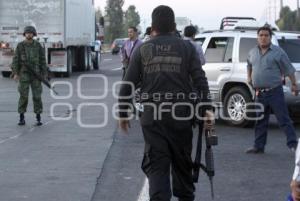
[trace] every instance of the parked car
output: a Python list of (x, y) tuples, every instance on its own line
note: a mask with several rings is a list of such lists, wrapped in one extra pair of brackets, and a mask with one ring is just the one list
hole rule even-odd
[(114, 54), (118, 54), (125, 42), (128, 38), (116, 38), (113, 42), (111, 46), (111, 53)]
[[(251, 125), (254, 121), (250, 121), (245, 118), (246, 110), (246, 104), (254, 101), (254, 91), (247, 82), (247, 63), (246, 63), (249, 51), (257, 44), (257, 29), (253, 28), (252, 30), (240, 28), (233, 30), (225, 30), (207, 31), (197, 35), (196, 38), (196, 42), (201, 44), (204, 52), (206, 63), (203, 67), (206, 73), (212, 97), (215, 102), (222, 104), (223, 111), (222, 114), (229, 119), (226, 121), (233, 125), (242, 127)], [(283, 32), (275, 30), (272, 39), (272, 43), (281, 47), (286, 52), (297, 71), (296, 76), (299, 90), (300, 88), (300, 33)], [(286, 79), (286, 83), (284, 86), (285, 98), (292, 118), (297, 118), (297, 115), (300, 115), (300, 96), (293, 96), (290, 89), (291, 84), (289, 79)]]

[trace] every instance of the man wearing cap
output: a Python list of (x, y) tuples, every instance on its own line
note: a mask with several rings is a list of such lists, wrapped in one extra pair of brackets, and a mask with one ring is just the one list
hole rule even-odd
[(47, 69), (46, 65), (44, 49), (39, 42), (32, 38), (37, 35), (36, 29), (32, 26), (26, 26), (24, 29), (23, 35), (25, 38), (25, 40), (19, 43), (16, 48), (15, 53), (12, 64), (12, 73), (14, 81), (19, 81), (18, 89), (20, 96), (18, 106), (18, 112), (20, 115), (19, 124), (20, 126), (25, 125), (25, 117), (24, 115), (27, 109), (28, 102), (29, 88), (30, 86), (32, 93), (33, 99), (34, 113), (36, 114), (37, 126), (42, 126), (41, 115), (43, 108), (41, 96), (42, 92), (42, 87), (41, 82), (29, 71), (31, 70), (44, 77), (48, 76), (47, 75)]

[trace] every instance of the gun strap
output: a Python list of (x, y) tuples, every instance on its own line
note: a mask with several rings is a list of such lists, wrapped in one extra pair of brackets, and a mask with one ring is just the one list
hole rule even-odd
[(129, 56), (128, 55), (129, 58), (129, 60), (131, 56), (135, 47), (138, 40), (137, 38), (134, 42), (132, 47), (131, 48)]
[[(139, 39), (136, 39), (133, 44), (130, 50), (129, 54), (128, 56), (126, 50), (125, 53), (126, 59), (128, 59), (128, 63), (129, 63), (131, 56), (135, 47), (138, 40)], [(130, 42), (131, 44), (131, 41)]]

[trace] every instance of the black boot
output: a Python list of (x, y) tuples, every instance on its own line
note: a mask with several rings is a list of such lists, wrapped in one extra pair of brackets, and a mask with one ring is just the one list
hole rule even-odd
[(42, 124), (41, 119), (41, 115), (40, 114), (36, 114), (36, 119), (37, 121), (36, 126), (41, 126)]
[(19, 121), (18, 125), (21, 126), (25, 125), (25, 117), (23, 113), (22, 114), (21, 112)]

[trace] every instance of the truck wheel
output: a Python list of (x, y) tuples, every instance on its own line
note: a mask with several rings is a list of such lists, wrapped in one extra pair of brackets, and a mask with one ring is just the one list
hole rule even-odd
[(96, 52), (95, 54), (95, 58), (93, 60), (93, 67), (96, 71), (97, 70), (99, 69), (100, 59), (101, 61), (101, 56), (100, 52)]
[(254, 125), (254, 121), (249, 120), (248, 121), (246, 117), (255, 117), (256, 114), (252, 112), (253, 113), (246, 113), (246, 112), (249, 107), (247, 104), (253, 102), (251, 96), (250, 92), (248, 92), (245, 88), (241, 87), (234, 87), (229, 90), (225, 96), (224, 101), (224, 114), (226, 118), (230, 118), (226, 121), (231, 125), (241, 127), (247, 127), (252, 126)]
[(10, 71), (2, 71), (2, 76), (6, 78), (10, 77), (11, 73)]
[(296, 125), (300, 124), (300, 117), (292, 117), (292, 122), (293, 120), (294, 124), (298, 124)]
[(71, 48), (68, 48), (67, 51), (67, 71), (64, 75), (66, 76), (64, 77), (70, 77), (72, 73), (73, 69), (72, 71), (73, 65), (72, 52)]
[(300, 124), (300, 116), (294, 113), (290, 112), (290, 117), (294, 124)]
[(87, 47), (83, 46), (79, 48), (79, 56), (78, 54), (79, 58), (78, 67), (79, 71), (86, 71), (88, 68), (88, 54)]
[(92, 52), (91, 47), (88, 47), (87, 50), (87, 54), (88, 58), (87, 63), (88, 61), (87, 65), (87, 69), (88, 71), (91, 70), (93, 64), (92, 63)]

